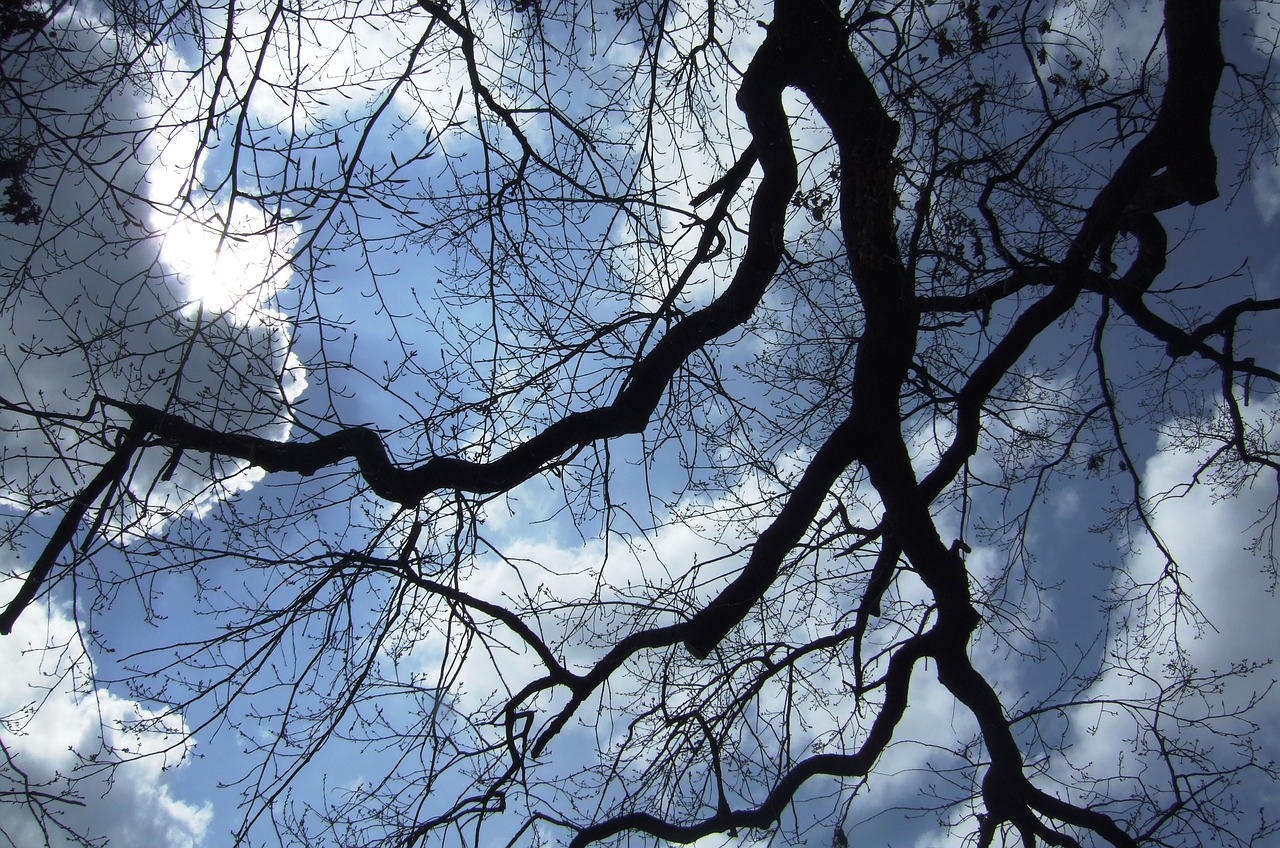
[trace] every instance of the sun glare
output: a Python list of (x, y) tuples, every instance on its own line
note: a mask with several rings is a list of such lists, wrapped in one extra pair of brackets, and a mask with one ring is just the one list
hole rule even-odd
[(179, 218), (168, 225), (163, 236), (161, 258), (166, 268), (176, 276), (174, 291), (189, 307), (219, 314), (228, 314), (240, 321), (246, 320), (261, 308), (278, 288), (288, 245), (271, 233), (262, 232), (261, 222), (239, 219), (262, 216), (237, 215), (236, 227), (229, 233), (191, 218)]

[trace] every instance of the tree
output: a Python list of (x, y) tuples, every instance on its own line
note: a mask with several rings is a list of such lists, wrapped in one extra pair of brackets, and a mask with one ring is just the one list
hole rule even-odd
[[(1252, 714), (1266, 699), (1265, 653), (1206, 670), (1195, 665), (1193, 629), (1206, 623), (1182, 563), (1157, 526), (1158, 506), (1194, 491), (1244, 499), (1277, 473), (1274, 347), (1262, 332), (1280, 303), (1253, 290), (1242, 255), (1203, 256), (1203, 236), (1274, 151), (1271, 4), (991, 2), (776, 0), (775, 4), (507, 2), (131, 4), (114, 0), (5, 24), (3, 112), (8, 205), (3, 464), (12, 578), (0, 630), (8, 635), (38, 608), (70, 609), (101, 684), (130, 686), (139, 734), (159, 723), (169, 755), (214, 731), (252, 749), (239, 839), (312, 844), (684, 844), (723, 833), (728, 844), (861, 844), (883, 806), (872, 783), (917, 787), (910, 802), (890, 790), (888, 805), (934, 814), (938, 838), (983, 845), (1261, 845), (1275, 826), (1248, 806), (1274, 770)], [(1062, 523), (1045, 498), (1076, 487), (1112, 493), (1091, 519)], [(936, 679), (954, 709), (939, 742), (909, 718)], [(1181, 485), (1152, 490), (1142, 474), (1157, 451), (1191, 458)], [(1102, 570), (1067, 566), (1093, 529), (1115, 545)], [(1277, 509), (1270, 497), (1246, 542), (1269, 555)], [(1076, 756), (1097, 732), (1127, 742), (1126, 756)], [(119, 743), (80, 765), (123, 769), (134, 754)]]

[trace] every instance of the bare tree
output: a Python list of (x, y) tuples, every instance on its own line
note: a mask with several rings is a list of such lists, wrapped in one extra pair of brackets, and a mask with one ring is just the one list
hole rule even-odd
[[(37, 603), (71, 604), (89, 652), (128, 648), (98, 675), (191, 722), (183, 734), (233, 734), (253, 749), (239, 839), (323, 844), (683, 844), (713, 836), (858, 844), (880, 780), (918, 793), (893, 805), (931, 814), (944, 837), (982, 845), (1262, 845), (1274, 825), (1242, 806), (1240, 788), (1274, 775), (1250, 717), (1268, 688), (1254, 656), (1220, 669), (1198, 669), (1183, 648), (1202, 617), (1178, 559), (1153, 524), (1160, 501), (1201, 487), (1236, 496), (1277, 465), (1274, 350), (1252, 336), (1280, 305), (1255, 293), (1241, 255), (1202, 257), (1197, 232), (1273, 153), (1272, 4), (901, 0), (726, 2), (262, 2), (71, 5), (3, 17), (6, 340), (1, 396), (7, 541), (16, 558), (0, 631), (9, 635)], [(1069, 569), (1037, 548), (1050, 493), (1094, 479), (1112, 495), (1095, 523), (1117, 543), (1110, 570)], [(916, 692), (935, 678), (956, 707), (946, 739), (908, 768)], [(1198, 458), (1180, 488), (1152, 491), (1140, 475), (1158, 430), (1165, 446)], [(1128, 759), (1079, 762), (1070, 741), (1105, 720), (1125, 727)], [(114, 620), (142, 615), (156, 638), (112, 635)], [(1250, 539), (1268, 553), (1276, 515), (1273, 497)], [(1158, 550), (1154, 574), (1124, 569), (1126, 553)], [(1083, 547), (1095, 525), (1053, 528)], [(1069, 627), (1045, 612), (1072, 603)], [(358, 753), (359, 776), (336, 771)]]

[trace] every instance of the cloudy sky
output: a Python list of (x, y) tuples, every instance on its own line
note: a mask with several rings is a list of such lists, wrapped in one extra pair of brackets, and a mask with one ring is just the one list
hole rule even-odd
[[(55, 144), (36, 151), (30, 188), (47, 215), (39, 226), (0, 223), (0, 264), (6, 276), (0, 398), (54, 413), (83, 415), (95, 394), (176, 407), (208, 424), (283, 439), (324, 418), (386, 422), (406, 447), (431, 443), (410, 425), (431, 402), (405, 395), (416, 368), (446, 368), (461, 349), (486, 342), (467, 305), (402, 319), (429, 298), (432, 277), (465, 266), (471, 258), (430, 252), (371, 213), (365, 218), (323, 205), (331, 186), (292, 195), (227, 198), (231, 128), (241, 118), (262, 138), (261, 180), (307, 161), (338, 169), (361, 144), (391, 161), (408, 161), (431, 144), (438, 177), (474, 173), (468, 139), (448, 129), (475, 116), (458, 62), (413, 59), (422, 23), (413, 9), (349, 21), (318, 16), (297, 50), (263, 50), (241, 40), (225, 65), (199, 65), (190, 40), (154, 44), (142, 53), (162, 82), (154, 91), (120, 84), (100, 101), (95, 86), (50, 84), (40, 95), (50, 135), (71, 140), (94, 169), (57, 159)], [(1016, 713), (1083, 664), (1103, 670), (1088, 695), (1154, 699), (1172, 664), (1192, 679), (1271, 657), (1280, 638), (1270, 551), (1276, 480), (1208, 476), (1186, 488), (1212, 446), (1174, 439), (1172, 422), (1151, 420), (1129, 432), (1145, 496), (1155, 498), (1151, 529), (1176, 559), (1195, 605), (1173, 611), (1183, 654), (1143, 617), (1171, 605), (1166, 555), (1124, 522), (1107, 534), (1082, 531), (1105, 522), (1127, 475), (1061, 477), (1036, 503), (1026, 562), (1046, 588), (1004, 601), (1020, 609), (975, 643), (974, 656)], [(12, 767), (2, 775), (59, 792), (74, 772), (74, 801), (55, 817), (74, 832), (126, 846), (222, 846), (243, 823), (241, 792), (274, 782), (248, 765), (275, 732), (240, 703), (223, 723), (208, 699), (168, 712), (127, 683), (127, 670), (165, 665), (150, 649), (215, 632), (216, 622), (193, 616), (207, 585), (249, 597), (266, 585), (240, 572), (203, 582), (141, 571), (104, 543), (94, 549), (95, 601), (61, 591), (28, 608), (0, 647), (0, 735)], [(611, 494), (634, 523), (605, 538), (565, 507), (564, 485), (536, 479), (485, 508), (487, 538), (503, 557), (481, 555), (466, 591), (495, 600), (553, 595), (625, 604), (640, 598), (630, 588), (683, 576), (690, 561), (727, 574), (748, 527), (706, 532), (722, 508), (768, 500), (770, 483), (793, 478), (808, 456), (784, 454), (763, 477), (744, 477), (716, 496), (701, 496), (660, 475), (679, 465), (681, 446), (664, 443), (647, 467), (639, 444), (617, 446), (619, 473)], [(415, 516), (332, 498), (325, 478), (289, 490), (238, 464), (149, 451), (136, 469), (132, 504), (103, 519), (103, 537), (134, 552), (148, 551), (143, 536), (165, 536), (210, 552), (256, 542), (309, 555), (308, 523), (290, 524), (268, 540), (218, 538), (219, 516), (272, 512), (290, 497), (316, 499), (315, 538), (327, 540), (331, 520), (386, 533), (384, 553), (410, 532)], [(949, 838), (930, 815), (909, 814), (932, 803), (919, 786), (951, 798), (944, 776), (961, 761), (944, 749), (975, 734), (972, 720), (922, 668), (895, 745), (858, 803), (820, 781), (806, 790), (796, 815), (862, 827), (865, 838), (936, 847)], [(1280, 169), (1269, 160), (1245, 162), (1246, 144), (1224, 120), (1218, 141), (1223, 175), (1244, 174), (1239, 190), (1197, 213), (1168, 212), (1171, 231), (1195, 235), (1174, 254), (1166, 278), (1190, 283), (1244, 267), (1239, 291), (1278, 297)], [(57, 493), (81, 486), (105, 453), (83, 429), (52, 430), (2, 411), (5, 512), (14, 542), (5, 551), (0, 596), (8, 598), (59, 515)], [(394, 660), (408, 678), (452, 679), (460, 712), (484, 710), (494, 689), (519, 689), (534, 659), (513, 640), (498, 639), (457, 668), (444, 668), (451, 632), (419, 620)], [(1144, 754), (1130, 713), (1100, 708), (1091, 722), (1043, 723), (1042, 732), (1059, 732), (1070, 754), (1046, 766), (1046, 779), (1070, 783)], [(1274, 752), (1280, 712), (1267, 666), (1224, 683), (1218, 700), (1184, 706)], [(297, 780), (303, 790), (362, 787), (394, 754), (356, 738)], [(661, 262), (633, 221), (578, 221), (583, 236), (611, 236), (608, 274)], [(1154, 3), (1089, 22), (1107, 35), (1103, 65), (1155, 39)], [(91, 61), (121, 46), (88, 5), (62, 12), (68, 43)], [(1275, 42), (1275, 19), (1245, 16), (1230, 3), (1233, 60), (1255, 66)], [(67, 844), (71, 838), (19, 805), (0, 806), (0, 833), (14, 845)], [(1246, 818), (1276, 802), (1274, 785), (1247, 771), (1238, 790)], [(569, 731), (551, 766), (574, 763), (577, 741), (621, 732), (605, 719)], [(677, 156), (690, 185), (714, 180), (718, 150)], [(1007, 563), (1003, 552), (976, 545), (968, 561), (978, 581), (995, 577)], [(243, 113), (205, 114), (214, 90), (253, 96)], [(281, 145), (284, 125), (300, 134), (334, 126), (331, 146)], [(364, 140), (343, 119), (362, 110), (380, 114), (380, 132)], [(249, 34), (289, 25), (252, 6), (241, 20)], [(1017, 624), (1029, 620), (1054, 640), (1054, 651), (1021, 640)], [(748, 25), (733, 43), (734, 58), (744, 63), (762, 35)], [(586, 638), (565, 656), (569, 665), (591, 663), (603, 649)], [(813, 738), (842, 732), (835, 712), (810, 717)], [(641, 49), (619, 40), (597, 46), (602, 63)], [(1277, 401), (1262, 396), (1249, 408), (1261, 428), (1271, 419)], [(362, 625), (395, 593), (389, 590), (349, 616)], [(556, 129), (529, 122), (529, 136), (554, 149)], [(285, 93), (301, 75), (318, 95), (298, 102)], [(1059, 31), (1082, 25), (1065, 2), (1053, 20)], [(707, 297), (717, 281), (712, 271), (690, 288), (693, 301)], [(64, 58), (36, 55), (23, 70), (33, 74)], [(437, 337), (406, 353), (413, 327)], [(415, 220), (427, 210), (408, 205), (386, 219)], [(1229, 706), (1262, 699), (1250, 716), (1232, 716)], [(1098, 598), (1120, 599), (1110, 620), (1100, 615)], [(1239, 755), (1228, 744), (1206, 739), (1224, 761)], [(1276, 343), (1263, 340), (1257, 354), (1280, 363)], [(937, 445), (921, 438), (918, 461), (923, 468)], [(256, 88), (246, 87), (259, 51), (264, 58)], [(222, 21), (210, 12), (207, 37), (216, 43)], [(698, 844), (766, 844), (745, 836)], [(814, 829), (807, 844), (826, 845), (830, 833)], [(686, 524), (669, 520), (676, 510), (700, 516)], [(6, 133), (26, 125), (6, 111)], [(900, 603), (925, 590), (907, 582)], [(89, 129), (75, 122), (88, 111), (99, 123)], [(95, 177), (109, 168), (112, 189)]]

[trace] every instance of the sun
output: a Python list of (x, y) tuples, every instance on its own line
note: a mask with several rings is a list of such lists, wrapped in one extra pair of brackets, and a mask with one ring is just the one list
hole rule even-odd
[(161, 239), (160, 261), (172, 278), (173, 291), (188, 308), (232, 316), (242, 322), (259, 312), (277, 291), (285, 275), (290, 238), (283, 238), (274, 230), (264, 226), (263, 215), (250, 210), (235, 215), (232, 227), (223, 226), (221, 216), (212, 224), (187, 216), (177, 216), (164, 227)]

